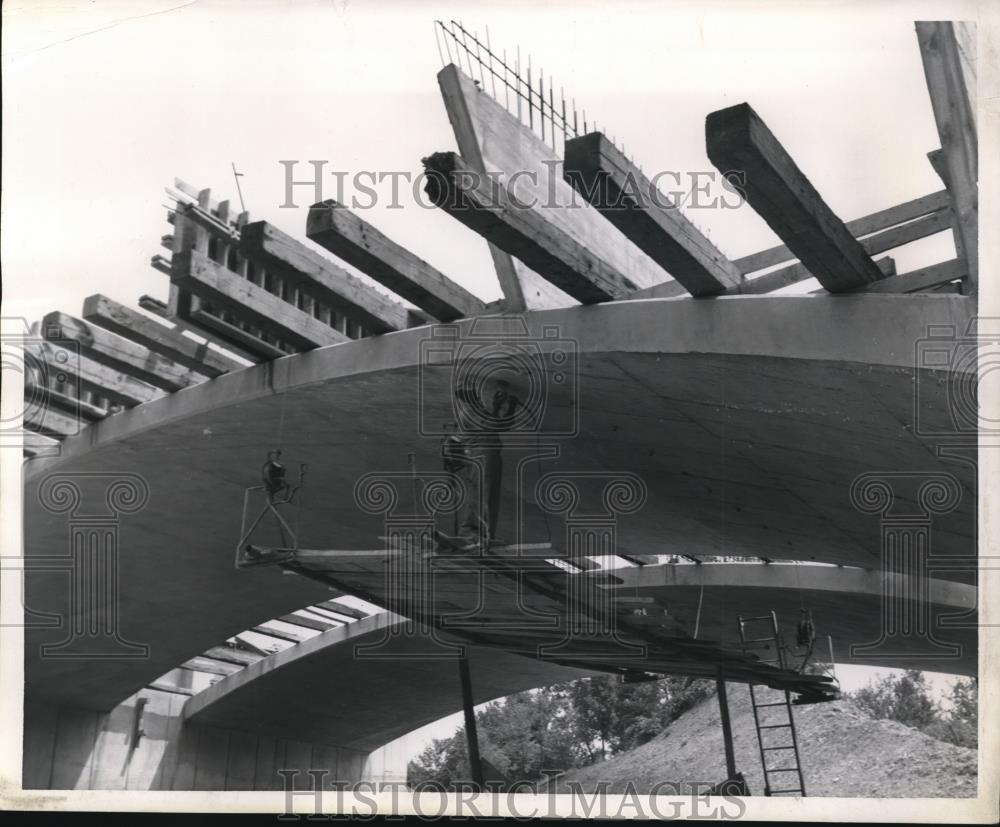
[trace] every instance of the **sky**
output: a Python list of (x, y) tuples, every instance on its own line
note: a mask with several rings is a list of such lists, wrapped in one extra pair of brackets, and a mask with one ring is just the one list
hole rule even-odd
[[(98, 291), (131, 306), (142, 293), (165, 299), (169, 280), (148, 265), (168, 227), (165, 188), (177, 177), (237, 202), (231, 164), (236, 165), (251, 218), (266, 219), (301, 240), (312, 188), (296, 188), (297, 209), (285, 208), (283, 159), (297, 161), (297, 179), (309, 175), (308, 160), (324, 160), (328, 171), (346, 171), (348, 183), (358, 171), (419, 173), (421, 157), (456, 146), (434, 78), (441, 65), (432, 20), (457, 18), (484, 37), (487, 26), (494, 49), (531, 60), (645, 167), (684, 175), (713, 169), (705, 154), (703, 124), (708, 112), (742, 101), (750, 101), (838, 215), (847, 220), (938, 190), (941, 186), (925, 157), (938, 143), (912, 22), (916, 12), (902, 3), (775, 5), (773, 13), (741, 4), (623, 4), (498, 2), (476, 5), (415, 2), (222, 2), (20, 2), (3, 5), (3, 258), (6, 314), (37, 318), (55, 308), (78, 314), (83, 298)], [(487, 301), (501, 296), (484, 240), (440, 211), (420, 207), (405, 189), (393, 210), (387, 181), (364, 218)], [(702, 210), (689, 215), (729, 257), (738, 257), (774, 244), (778, 240), (749, 207), (734, 210)], [(900, 271), (952, 257), (945, 234), (895, 254)], [(322, 196), (334, 197), (332, 174)]]
[[(457, 147), (434, 78), (442, 64), (431, 21), (458, 18), (512, 56), (519, 49), (609, 133), (647, 170), (712, 171), (704, 150), (704, 117), (713, 110), (744, 101), (751, 103), (840, 218), (851, 219), (942, 188), (925, 155), (939, 146), (912, 22), (916, 18), (964, 17), (970, 4), (910, 3), (712, 3), (496, 2), (477, 4), (335, 0), (298, 2), (135, 0), (111, 2), (10, 2), (3, 4), (3, 178), (2, 209), (3, 315), (37, 319), (54, 308), (78, 315), (83, 299), (97, 291), (132, 307), (142, 293), (166, 299), (169, 279), (148, 265), (167, 231), (167, 188), (176, 176), (237, 203), (231, 165), (238, 167), (245, 202), (254, 220), (267, 220), (303, 241), (309, 193), (302, 192), (297, 208), (284, 208), (284, 160), (296, 160), (304, 178), (314, 158), (351, 177), (360, 170), (418, 173), (422, 156)], [(390, 209), (388, 191), (380, 188), (381, 201), (362, 217), (487, 301), (500, 295), (484, 240), (440, 211), (422, 208), (404, 193), (401, 209)], [(778, 243), (774, 235), (750, 209), (701, 211), (690, 218), (732, 259)], [(946, 235), (894, 252), (900, 272), (949, 258), (954, 254)], [(426, 732), (448, 735), (458, 723), (448, 718)], [(851, 670), (845, 684), (864, 685), (871, 673)]]

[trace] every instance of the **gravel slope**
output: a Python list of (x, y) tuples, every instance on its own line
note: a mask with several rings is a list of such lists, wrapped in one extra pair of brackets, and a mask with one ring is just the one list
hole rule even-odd
[[(943, 742), (896, 722), (873, 719), (848, 700), (793, 708), (807, 792), (810, 797), (975, 797), (977, 781), (977, 751)], [(602, 763), (570, 771), (559, 779), (558, 789), (565, 792), (564, 781), (577, 780), (586, 791), (593, 791), (600, 780), (610, 782), (609, 792), (623, 792), (630, 780), (637, 792), (648, 792), (657, 782), (719, 782), (725, 779), (725, 763), (717, 699), (714, 695), (680, 717), (651, 742)], [(728, 686), (737, 769), (746, 777), (752, 795), (762, 795), (764, 787), (748, 689), (741, 685)], [(773, 776), (773, 787), (780, 776)]]

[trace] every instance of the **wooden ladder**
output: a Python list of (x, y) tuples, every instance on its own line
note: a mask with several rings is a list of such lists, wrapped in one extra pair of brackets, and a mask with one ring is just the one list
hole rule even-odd
[[(806, 796), (790, 695), (789, 690), (778, 690), (750, 683), (749, 688), (764, 778), (765, 796), (788, 795)], [(772, 611), (767, 615), (738, 619), (739, 638), (744, 652), (756, 651), (761, 653), (761, 661), (781, 669), (786, 668), (784, 646), (780, 639), (776, 614)], [(751, 631), (755, 627), (766, 626), (759, 636), (748, 633), (748, 626)], [(768, 763), (773, 759), (779, 766)]]

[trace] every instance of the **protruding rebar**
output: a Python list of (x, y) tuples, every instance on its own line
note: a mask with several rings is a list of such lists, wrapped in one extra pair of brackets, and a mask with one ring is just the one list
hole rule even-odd
[(495, 80), (496, 76), (493, 67), (493, 54), (491, 49), (489, 29), (487, 25), (486, 30), (486, 49), (489, 60), (489, 70), (491, 77), (491, 82), (494, 100), (498, 99), (497, 98)]
[(544, 90), (544, 75), (543, 70), (539, 69), (539, 89), (538, 93), (540, 105), (540, 116), (541, 138), (544, 144), (545, 138), (545, 120), (544, 103), (545, 99)]

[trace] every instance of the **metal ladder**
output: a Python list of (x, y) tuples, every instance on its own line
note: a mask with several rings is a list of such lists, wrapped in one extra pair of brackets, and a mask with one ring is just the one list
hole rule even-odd
[[(790, 695), (789, 690), (778, 690), (750, 683), (749, 688), (764, 778), (764, 796), (791, 795), (806, 796)], [(739, 638), (744, 651), (762, 650), (761, 662), (785, 669), (785, 652), (779, 633), (776, 614), (772, 611), (769, 615), (738, 618)], [(766, 622), (767, 626), (764, 636), (748, 636), (748, 626), (761, 625)], [(768, 765), (769, 756), (773, 756), (780, 766)], [(772, 776), (775, 780), (776, 788), (772, 783)]]

